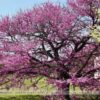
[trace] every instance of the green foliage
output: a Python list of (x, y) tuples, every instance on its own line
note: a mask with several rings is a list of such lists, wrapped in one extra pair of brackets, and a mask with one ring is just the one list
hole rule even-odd
[(100, 42), (100, 26), (96, 26), (92, 27), (92, 28), (90, 32), (90, 36), (94, 37), (93, 38), (96, 42)]

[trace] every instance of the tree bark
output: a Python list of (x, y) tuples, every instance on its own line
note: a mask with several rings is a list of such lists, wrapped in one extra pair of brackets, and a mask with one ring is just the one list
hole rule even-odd
[[(71, 100), (70, 95), (70, 84), (66, 84), (66, 82), (62, 87), (62, 95), (64, 96), (65, 100)], [(60, 78), (65, 80), (69, 79), (70, 76), (66, 73), (63, 72), (63, 74), (61, 71)]]
[(65, 87), (63, 91), (64, 93), (65, 100), (71, 100), (70, 95), (70, 90), (69, 92), (70, 88), (70, 84), (66, 84), (68, 85), (65, 85)]

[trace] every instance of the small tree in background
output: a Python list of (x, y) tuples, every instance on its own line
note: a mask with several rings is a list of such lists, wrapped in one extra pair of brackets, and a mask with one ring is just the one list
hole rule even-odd
[(95, 66), (94, 68), (94, 60), (100, 53), (100, 43), (95, 41), (93, 37), (94, 36), (89, 33), (92, 33), (91, 29), (96, 25), (100, 26), (99, 25), (99, 14), (97, 10), (100, 9), (100, 0), (69, 0), (64, 8), (59, 5), (54, 4), (50, 3), (46, 3), (42, 5), (29, 10), (23, 12), (21, 11), (14, 16), (10, 18), (8, 16), (4, 17), (0, 20), (0, 60), (0, 84), (3, 84), (8, 82), (12, 82), (13, 84), (14, 85), (23, 83), (26, 77), (30, 77), (29, 78), (40, 75), (47, 77), (51, 83), (53, 81), (64, 94), (61, 94), (68, 100), (70, 100), (69, 92), (69, 88), (70, 84), (77, 85), (81, 87), (81, 89), (85, 88), (86, 89), (95, 89), (100, 87), (100, 84), (98, 80), (94, 78), (94, 74), (99, 68), (100, 70), (100, 66)]

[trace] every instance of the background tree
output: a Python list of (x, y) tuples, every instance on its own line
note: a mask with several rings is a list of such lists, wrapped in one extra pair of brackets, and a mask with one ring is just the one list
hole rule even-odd
[(95, 57), (99, 56), (100, 52), (100, 43), (95, 41), (93, 37), (90, 35), (91, 31), (91, 27), (93, 27), (98, 24), (98, 14), (97, 10), (99, 9), (100, 5), (100, 0), (68, 0), (68, 1), (65, 7), (61, 7), (60, 5), (53, 4), (49, 2), (37, 7), (34, 7), (33, 9), (25, 11), (21, 11), (14, 16), (10, 18), (8, 16), (4, 17), (0, 20), (0, 60), (0, 84), (2, 84), (6, 83), (10, 81), (12, 82), (12, 85), (16, 85), (18, 83), (21, 85), (27, 77), (30, 78), (40, 75), (44, 76), (48, 78), (50, 82), (54, 82), (58, 87), (58, 88), (63, 90), (64, 95), (66, 99), (70, 100), (69, 91), (69, 86), (71, 84), (80, 86), (82, 90), (83, 88), (90, 89), (99, 88), (100, 86), (99, 80), (94, 78), (94, 74), (96, 70), (100, 69), (100, 65), (94, 68), (94, 61)]

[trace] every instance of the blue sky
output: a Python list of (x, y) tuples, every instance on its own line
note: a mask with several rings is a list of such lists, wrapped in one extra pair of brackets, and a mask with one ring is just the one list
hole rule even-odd
[[(1, 0), (0, 1), (0, 16), (4, 16), (7, 15), (11, 16), (16, 14), (16, 11), (17, 13), (20, 9), (24, 10), (27, 9), (31, 9), (33, 6), (42, 4), (43, 3), (47, 1), (49, 0)], [(56, 3), (65, 4), (65, 1), (67, 0), (50, 0), (48, 1), (53, 1), (51, 2)]]

